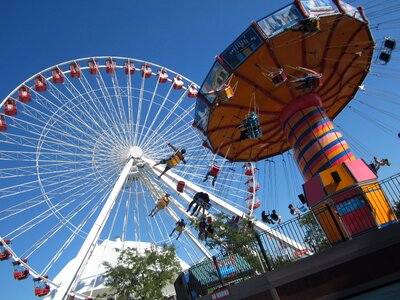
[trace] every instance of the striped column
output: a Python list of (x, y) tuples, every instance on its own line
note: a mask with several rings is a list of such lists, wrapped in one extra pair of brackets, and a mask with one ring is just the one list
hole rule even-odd
[(336, 130), (331, 121), (326, 115), (322, 108), (322, 102), (318, 95), (314, 94), (308, 94), (297, 99), (286, 107), (281, 115), (280, 119), (281, 125), (287, 137), (289, 143), (294, 150), (294, 156), (298, 166), (303, 175), (303, 178), (307, 181), (316, 174), (333, 166), (341, 164), (344, 162), (356, 159), (340, 132)]

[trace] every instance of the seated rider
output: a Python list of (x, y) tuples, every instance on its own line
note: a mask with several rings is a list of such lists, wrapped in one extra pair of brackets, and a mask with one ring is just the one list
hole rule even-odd
[(293, 205), (294, 204), (289, 204), (288, 208), (289, 208), (291, 214), (293, 215), (297, 215), (299, 218), (301, 215), (300, 211), (297, 210)]
[(260, 122), (256, 113), (252, 112), (241, 123), (237, 128), (240, 129), (240, 134), (239, 141), (241, 141), (250, 138), (256, 138), (260, 136), (261, 135), (260, 126)]
[(200, 212), (200, 208), (203, 208), (203, 213), (204, 215), (205, 206), (210, 202), (209, 195), (206, 193), (202, 192), (198, 192), (194, 195), (193, 199), (189, 205), (187, 210), (185, 211), (188, 212), (189, 212), (192, 206), (195, 204), (195, 205), (191, 214), (192, 216), (197, 212), (196, 217)]
[(158, 211), (163, 209), (168, 205), (170, 200), (169, 201), (170, 194), (166, 193), (162, 198), (158, 199), (158, 200), (155, 207), (152, 210), (149, 215), (151, 217), (153, 217)]
[(266, 214), (265, 210), (264, 212), (263, 210), (261, 216), (263, 222), (266, 223), (270, 224), (274, 224), (273, 220), (271, 219), (270, 218), (270, 214)]
[(270, 216), (273, 221), (274, 219), (274, 221), (279, 223), (277, 224), (281, 224), (282, 218), (281, 216), (277, 214), (276, 210), (272, 210), (272, 212)]
[(376, 171), (378, 171), (380, 167), (380, 166), (384, 166), (385, 165), (390, 166), (390, 161), (389, 163), (388, 159), (379, 159), (375, 156), (374, 155), (374, 160), (375, 162), (374, 167)]
[(296, 69), (303, 72), (307, 74), (305, 77), (298, 78), (290, 82), (291, 84), (294, 83), (302, 83), (294, 88), (298, 89), (315, 88), (316, 88), (322, 85), (322, 75), (321, 73), (317, 73), (316, 71), (301, 67), (296, 67)]
[(198, 236), (199, 240), (203, 235), (206, 235), (206, 231), (207, 223), (205, 218), (203, 217), (199, 223), (198, 228), (199, 228), (199, 232)]
[(203, 181), (204, 182), (208, 180), (209, 176), (212, 176), (213, 178), (212, 182), (212, 186), (215, 186), (215, 183), (217, 179), (220, 169), (213, 161), (213, 163), (209, 165), (209, 169)]
[(183, 154), (187, 153), (185, 149), (179, 150), (169, 143), (168, 142), (168, 146), (169, 146), (176, 152), (168, 158), (162, 160), (155, 164), (154, 167), (160, 164), (166, 164), (166, 166), (163, 172), (158, 176), (159, 178), (163, 175), (170, 169), (173, 167), (174, 167), (179, 164), (180, 160), (181, 161), (185, 164), (186, 164), (186, 162)]
[(178, 239), (182, 233), (183, 230), (186, 225), (184, 221), (184, 219), (179, 220), (181, 221), (176, 222), (176, 225), (172, 232), (171, 232), (169, 236), (171, 237), (174, 232), (177, 231), (178, 233), (178, 235), (176, 239), (177, 241)]

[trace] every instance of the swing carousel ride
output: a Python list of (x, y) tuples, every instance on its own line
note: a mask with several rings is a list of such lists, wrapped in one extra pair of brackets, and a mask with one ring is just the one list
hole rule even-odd
[[(377, 49), (369, 24), (362, 7), (356, 8), (342, 1), (297, 1), (266, 17), (251, 24), (229, 47), (216, 57), (215, 62), (200, 89), (196, 109), (194, 124), (207, 138), (203, 145), (212, 151), (232, 161), (258, 161), (272, 158), (289, 150), (293, 151), (293, 159), (304, 179), (303, 192), (298, 197), (314, 211), (331, 242), (338, 241), (339, 233), (328, 233), (330, 224), (337, 221), (338, 211), (344, 226), (342, 234), (350, 237), (370, 229), (395, 221), (395, 217), (378, 183), (375, 164), (370, 165), (362, 159), (357, 159), (342, 134), (332, 122), (349, 103), (363, 86), (376, 54), (378, 63), (387, 65), (397, 42), (388, 36), (384, 39), (379, 53), (374, 53)], [(372, 193), (346, 194), (346, 190), (353, 186), (375, 187)], [(356, 229), (353, 224), (356, 219), (368, 220)], [(379, 211), (378, 206), (384, 207), (383, 211)], [(328, 212), (321, 213), (328, 206)], [(372, 200), (375, 195), (379, 200)]]
[[(280, 233), (256, 218), (257, 208), (268, 207), (259, 200), (273, 190), (268, 179), (261, 185), (260, 174), (267, 169), (260, 166), (260, 162), (273, 164), (277, 158), (290, 152), (304, 179), (303, 200), (315, 213), (328, 202), (337, 210), (346, 203), (356, 207), (348, 212), (347, 219), (362, 217), (372, 221), (362, 228), (346, 228), (343, 233), (351, 235), (394, 220), (391, 213), (381, 214), (374, 223), (359, 198), (370, 199), (367, 194), (347, 196), (343, 191), (349, 186), (367, 182), (374, 187), (381, 206), (387, 202), (377, 182), (377, 175), (364, 160), (356, 158), (334, 121), (362, 88), (374, 62), (380, 67), (389, 63), (396, 43), (393, 38), (382, 38), (382, 46), (379, 50), (363, 11), (340, 1), (297, 1), (252, 24), (217, 58), (203, 84), (199, 86), (182, 75), (154, 63), (126, 57), (90, 57), (73, 60), (50, 67), (32, 76), (18, 86), (1, 102), (0, 125), (0, 200), (0, 261), (11, 261), (15, 280), (34, 279), (36, 297), (87, 299), (98, 297), (104, 290), (103, 266), (99, 265), (87, 273), (93, 254), (102, 256), (108, 244), (114, 249), (122, 250), (129, 241), (159, 245), (177, 242), (188, 263), (194, 263), (212, 254), (188, 223), (191, 217), (207, 216), (210, 221), (218, 213), (251, 218), (257, 230), (268, 231), (270, 238), (296, 251), (304, 249), (303, 245)], [(176, 223), (183, 218), (187, 223), (181, 236), (171, 235)], [(169, 202), (160, 202), (168, 193)], [(72, 258), (67, 270), (60, 271)]]

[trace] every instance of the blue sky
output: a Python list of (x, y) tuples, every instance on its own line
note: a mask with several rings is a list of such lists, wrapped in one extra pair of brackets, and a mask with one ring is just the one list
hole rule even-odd
[[(200, 85), (203, 81), (215, 59), (231, 42), (249, 26), (252, 20), (260, 19), (293, 1), (270, 1), (262, 0), (242, 1), (238, 0), (170, 1), (158, 1), (152, 0), (142, 1), (126, 0), (108, 1), (104, 0), (92, 1), (73, 0), (69, 1), (20, 1), (4, 0), (0, 14), (1, 64), (0, 99), (4, 98), (23, 81), (38, 72), (53, 65), (76, 58), (102, 55), (113, 56), (123, 56), (146, 60), (164, 66), (184, 75), (188, 78)], [(355, 143), (355, 147), (361, 149), (356, 156), (365, 155), (364, 159), (369, 162), (373, 155), (389, 158), (392, 162), (392, 167), (382, 169), (382, 179), (395, 173), (400, 163), (398, 156), (399, 139), (396, 134), (400, 132), (399, 119), (392, 120), (384, 115), (389, 112), (399, 113), (398, 93), (395, 88), (399, 78), (399, 60), (396, 51), (389, 66), (374, 68), (366, 83), (366, 93), (357, 94), (357, 99), (384, 110), (384, 114), (380, 115), (377, 111), (355, 102), (354, 107), (368, 115), (367, 122), (351, 109), (346, 109), (336, 121), (355, 140), (360, 140), (361, 144)], [(26, 282), (15, 282), (12, 278), (11, 266), (9, 262), (2, 262), (0, 266), (3, 290), (3, 299), (34, 299), (31, 279)], [(399, 21), (395, 20), (396, 26), (380, 26), (388, 31), (377, 30), (374, 37), (378, 40), (388, 34), (393, 37), (399, 37)], [(374, 121), (376, 117), (392, 130), (382, 130), (378, 123)], [(356, 1), (356, 5), (365, 2), (367, 7), (373, 1)], [(373, 12), (379, 13), (377, 8), (372, 8)], [(387, 19), (397, 19), (389, 15)], [(395, 102), (388, 104), (388, 99)], [(283, 207), (288, 207), (285, 201)], [(378, 18), (375, 24), (380, 22)]]

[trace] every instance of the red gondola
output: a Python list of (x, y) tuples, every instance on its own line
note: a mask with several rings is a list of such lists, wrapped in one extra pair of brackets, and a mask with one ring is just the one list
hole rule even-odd
[(184, 83), (181, 76), (177, 75), (179, 76), (176, 76), (173, 80), (173, 87), (175, 90), (179, 90), (183, 88)]
[(88, 62), (89, 68), (89, 74), (94, 75), (99, 74), (99, 68), (98, 64), (96, 60), (91, 60)]
[(0, 115), (0, 132), (2, 132), (6, 130), (7, 128), (7, 126), (6, 121), (4, 115)]
[(255, 168), (251, 169), (247, 169), (245, 172), (246, 177), (247, 176), (251, 176), (255, 173), (257, 169)]
[(125, 73), (126, 75), (130, 74), (130, 75), (134, 74), (135, 70), (135, 67), (133, 63), (129, 61), (125, 61), (127, 62), (124, 62), (124, 67)]
[(10, 98), (8, 98), (4, 106), (4, 113), (9, 116), (15, 116), (17, 113), (17, 108), (16, 101), (14, 99)]
[(64, 81), (64, 75), (61, 70), (57, 67), (52, 70), (52, 78), (53, 82), (57, 84), (59, 83), (63, 83)]
[(185, 188), (185, 182), (183, 181), (178, 181), (177, 187), (177, 191), (179, 192), (183, 192), (184, 186)]
[(250, 203), (248, 207), (248, 209), (251, 209), (249, 210), (254, 209), (252, 210), (259, 208), (261, 204), (260, 201), (255, 201), (257, 202), (253, 202), (255, 203), (253, 204)]
[(145, 64), (141, 66), (141, 76), (145, 78), (149, 78), (150, 77), (152, 73), (152, 69), (146, 64)]
[[(29, 275), (29, 270), (27, 269), (22, 265), (21, 266), (21, 261), (15, 261), (11, 264), (13, 264), (13, 270), (14, 268), (13, 276), (14, 274), (14, 279), (18, 280), (22, 280), (27, 278)], [(22, 262), (27, 263), (28, 260), (27, 259), (23, 259)]]
[(198, 91), (194, 85), (190, 85), (187, 92), (188, 92), (188, 97), (191, 98), (196, 98), (198, 94)]
[(70, 76), (73, 78), (79, 78), (81, 74), (81, 72), (79, 64), (75, 63), (71, 63), (70, 66)]
[(10, 252), (4, 247), (4, 244), (5, 244), (9, 245), (11, 242), (11, 240), (4, 240), (4, 243), (2, 242), (0, 242), (0, 261), (6, 260), (10, 258), (12, 256)]
[(158, 79), (159, 77), (158, 81), (161, 83), (163, 83), (167, 82), (168, 78), (168, 74), (167, 73), (163, 68), (161, 71), (160, 69), (157, 73)]
[(254, 186), (253, 184), (248, 187), (248, 192), (252, 193), (258, 191), (260, 188), (260, 186), (257, 182)]
[[(47, 283), (43, 281), (43, 279), (39, 277), (40, 278), (35, 278), (33, 279), (35, 287), (35, 296), (42, 297), (48, 295), (50, 291), (50, 287)], [(43, 276), (43, 278), (48, 278), (47, 274), (46, 276)]]
[(23, 85), (24, 86), (21, 86), (19, 90), (19, 93), (18, 98), (19, 96), (19, 101), (26, 103), (31, 101), (31, 97), (30, 90), (27, 86)]
[(107, 59), (109, 60), (106, 60), (106, 73), (110, 74), (114, 74), (115, 73), (116, 63), (116, 62), (111, 59)]
[(46, 79), (41, 75), (37, 75), (35, 79), (35, 90), (38, 92), (45, 92), (47, 90)]

